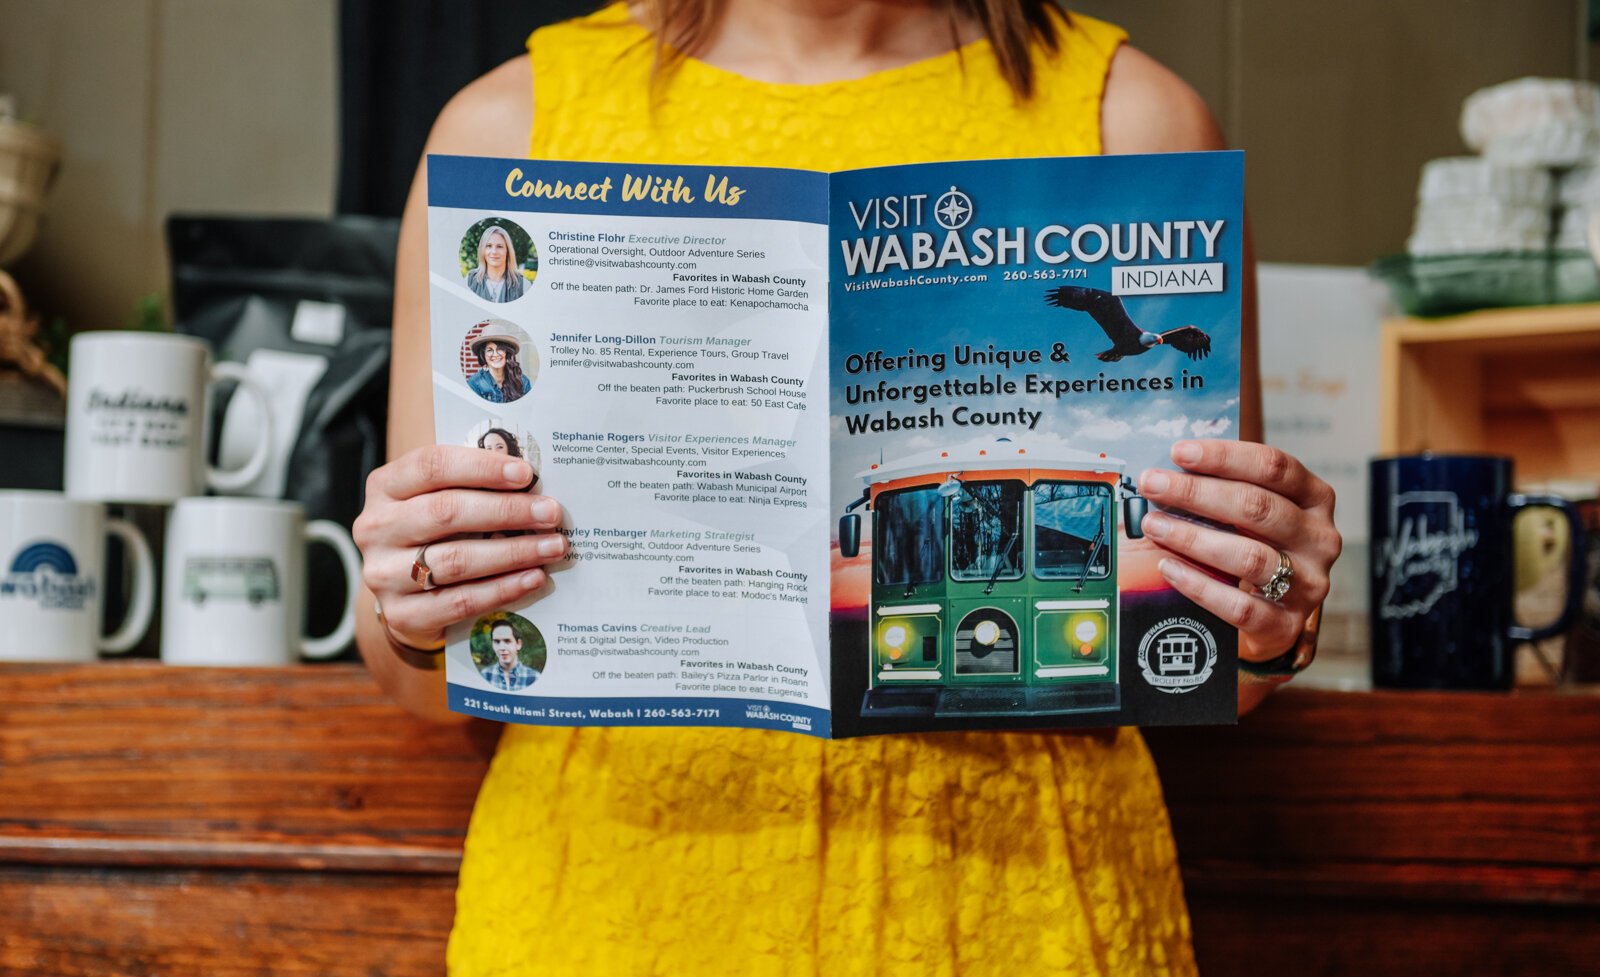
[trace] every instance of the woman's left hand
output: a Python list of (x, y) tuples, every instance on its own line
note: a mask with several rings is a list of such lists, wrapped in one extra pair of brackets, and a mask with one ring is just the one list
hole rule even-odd
[[(1257, 662), (1276, 658), (1296, 645), (1310, 615), (1328, 594), (1331, 569), (1343, 546), (1333, 521), (1335, 491), (1297, 460), (1279, 449), (1252, 442), (1208, 439), (1176, 442), (1170, 454), (1183, 471), (1152, 469), (1140, 475), (1140, 492), (1155, 504), (1235, 527), (1238, 533), (1227, 533), (1159, 512), (1149, 512), (1141, 523), (1146, 536), (1168, 552), (1159, 563), (1163, 576), (1174, 588), (1240, 630), (1240, 657)], [(1274, 603), (1260, 594), (1280, 565), (1279, 553), (1287, 557), (1293, 573), (1287, 593)], [(1215, 579), (1205, 568), (1240, 580), (1248, 589)]]

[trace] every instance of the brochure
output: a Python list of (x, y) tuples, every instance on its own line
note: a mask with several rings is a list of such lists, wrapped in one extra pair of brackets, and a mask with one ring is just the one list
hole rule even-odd
[(526, 457), (538, 474), (537, 490), (562, 502), (570, 553), (535, 599), (454, 627), (445, 657), (451, 709), (496, 720), (531, 724), (740, 726), (833, 737), (946, 729), (1233, 723), (1236, 711), (1236, 631), (1169, 587), (1156, 568), (1160, 550), (1142, 537), (1138, 473), (1164, 465), (1177, 438), (1238, 436), (1243, 154), (1221, 153), (944, 162), (837, 172), (430, 156), (428, 161), (431, 346), (437, 439)]

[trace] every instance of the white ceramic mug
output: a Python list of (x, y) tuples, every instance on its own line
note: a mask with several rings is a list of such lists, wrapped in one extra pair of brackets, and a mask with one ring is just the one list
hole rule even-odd
[[(360, 583), (360, 557), (346, 529), (325, 519), (307, 522), (300, 503), (236, 498), (188, 498), (180, 500), (169, 515), (165, 543), (161, 656), (164, 663), (182, 665), (249, 666), (287, 665), (299, 657), (324, 658), (338, 654), (355, 636), (355, 597)], [(340, 622), (331, 634), (316, 638), (305, 636), (306, 546), (313, 541), (329, 544), (340, 558), (346, 577), (347, 596)]]
[(74, 499), (126, 502), (169, 503), (207, 490), (239, 488), (257, 479), (268, 463), (272, 442), (269, 424), (263, 423), (255, 448), (243, 467), (226, 471), (208, 467), (205, 458), (209, 384), (230, 378), (239, 384), (239, 392), (256, 400), (261, 418), (271, 418), (267, 394), (242, 365), (212, 362), (209, 344), (199, 338), (165, 333), (99, 331), (80, 333), (71, 340), (65, 471), (65, 492)]
[[(154, 571), (150, 548), (133, 524), (106, 516), (103, 504), (71, 500), (56, 492), (0, 490), (0, 660), (73, 662), (94, 660), (99, 652), (122, 653), (131, 649), (147, 631), (153, 610)], [(100, 633), (105, 586), (106, 534), (122, 539), (132, 568), (131, 602), (122, 624), (110, 636)]]

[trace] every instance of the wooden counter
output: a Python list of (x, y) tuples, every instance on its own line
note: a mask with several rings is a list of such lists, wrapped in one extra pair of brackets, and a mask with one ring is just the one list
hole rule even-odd
[[(0, 666), (0, 975), (146, 973), (176, 977), (245, 974), (439, 974), (453, 906), (454, 875), (471, 803), (498, 730), (489, 723), (446, 729), (415, 723), (388, 703), (360, 668), (346, 665), (259, 671), (174, 669), (143, 661), (88, 666)], [(1347, 694), (1289, 689), (1238, 728), (1158, 730), (1147, 735), (1163, 772), (1205, 977), (1239, 974), (1591, 974), (1600, 955), (1600, 697), (1550, 695)]]

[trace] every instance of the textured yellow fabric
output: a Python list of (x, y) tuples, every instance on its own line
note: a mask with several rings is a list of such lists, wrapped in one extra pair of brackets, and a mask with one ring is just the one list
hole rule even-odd
[[(1189, 929), (1166, 812), (1150, 757), (1136, 730), (1108, 734), (984, 733), (883, 737), (829, 743), (789, 733), (736, 730), (508, 727), (473, 814), (461, 876), (448, 962), (454, 975), (584, 975), (897, 977), (1193, 974)], [(954, 158), (1098, 153), (1099, 103), (1108, 61), (1125, 36), (1117, 28), (1076, 15), (1059, 57), (1043, 61), (1038, 99), (1018, 106), (997, 72), (988, 43), (861, 79), (814, 86), (760, 84), (689, 59), (671, 77), (652, 113), (647, 100), (652, 43), (618, 6), (587, 18), (540, 30), (530, 40), (537, 100), (531, 155), (547, 158), (788, 166), (829, 169)]]

